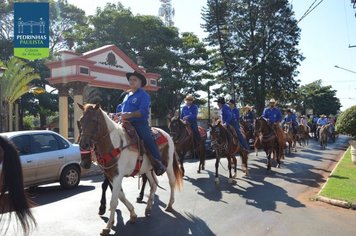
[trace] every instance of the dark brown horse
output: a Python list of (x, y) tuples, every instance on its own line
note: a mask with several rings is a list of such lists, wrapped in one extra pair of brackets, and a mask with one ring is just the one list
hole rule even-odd
[[(190, 150), (194, 156), (196, 153), (200, 160), (199, 165), (197, 172), (200, 173), (205, 167), (205, 142), (207, 137), (206, 133), (200, 137), (200, 141), (197, 145), (194, 141), (194, 135), (190, 127), (183, 121), (177, 117), (173, 117), (169, 124), (169, 130), (175, 145), (176, 150), (180, 158), (181, 167), (184, 174), (184, 169), (183, 164), (185, 155)], [(203, 129), (201, 126), (199, 129)]]
[(300, 124), (298, 128), (297, 137), (297, 139), (298, 141), (301, 146), (306, 146), (308, 145), (309, 135), (309, 131), (310, 131), (308, 126), (301, 124)]
[[(229, 183), (234, 183), (233, 178), (236, 177), (237, 165), (237, 161), (235, 156), (238, 152), (242, 159), (243, 170), (246, 176), (249, 176), (248, 169), (248, 152), (243, 150), (240, 146), (236, 135), (233, 134), (235, 131), (231, 125), (228, 129), (219, 122), (215, 125), (209, 125), (211, 129), (210, 134), (211, 134), (212, 146), (216, 153), (215, 172), (215, 183), (219, 185), (218, 168), (221, 157), (226, 157), (228, 160), (229, 179)], [(234, 168), (234, 176), (232, 176), (231, 169)]]
[[(283, 156), (283, 151), (285, 143), (285, 141), (283, 137), (279, 137), (280, 139), (279, 141), (277, 136), (276, 133), (272, 127), (268, 124), (267, 120), (263, 117), (258, 117), (257, 119), (256, 117), (255, 128), (256, 132), (260, 133), (261, 135), (259, 136), (260, 142), (266, 154), (267, 160), (267, 173), (271, 168), (271, 154), (273, 153), (276, 158), (278, 168), (280, 167), (281, 161), (280, 161)], [(282, 136), (283, 136), (283, 130), (282, 132)]]
[[(29, 231), (34, 227), (36, 227), (36, 221), (30, 210), (32, 204), (25, 194), (23, 180), (22, 168), (18, 152), (15, 146), (6, 139), (0, 136), (0, 165), (1, 169), (0, 174), (0, 225), (3, 216), (2, 214), (6, 212), (10, 212), (10, 218), (13, 210), (25, 235), (29, 234)], [(1, 225), (0, 230), (0, 234), (4, 233), (5, 236), (8, 226), (2, 227)]]

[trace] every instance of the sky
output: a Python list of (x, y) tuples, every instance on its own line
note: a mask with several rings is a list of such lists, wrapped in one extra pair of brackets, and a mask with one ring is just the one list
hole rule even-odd
[[(341, 110), (344, 110), (356, 104), (356, 15), (350, 0), (316, 0), (317, 3), (322, 1), (320, 5), (316, 8), (297, 25), (301, 28), (301, 36), (299, 48), (305, 59), (298, 68), (299, 73), (296, 79), (300, 80), (301, 85), (307, 84), (319, 79), (323, 81), (322, 86), (331, 85), (333, 90), (337, 90), (336, 96), (339, 98), (342, 105)], [(178, 28), (180, 32), (193, 32), (202, 39), (207, 35), (200, 26), (204, 22), (201, 18), (201, 10), (206, 4), (206, 0), (172, 0), (172, 4), (175, 10), (175, 14), (173, 19), (174, 25)], [(130, 8), (134, 15), (138, 14), (143, 15), (157, 15), (161, 4), (160, 0), (119, 0), (125, 7)], [(75, 5), (85, 11), (87, 15), (91, 15), (95, 14), (96, 8), (105, 6), (107, 2), (117, 3), (118, 0), (111, 1), (107, 0), (68, 0), (69, 3)], [(295, 13), (295, 17), (298, 21), (315, 0), (289, 0), (293, 7)]]

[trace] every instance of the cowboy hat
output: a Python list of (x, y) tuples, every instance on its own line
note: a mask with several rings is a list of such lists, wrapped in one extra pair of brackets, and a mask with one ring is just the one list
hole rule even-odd
[(325, 118), (327, 116), (323, 114), (319, 116), (322, 118)]
[(147, 83), (147, 81), (144, 75), (136, 71), (132, 72), (134, 73), (129, 72), (131, 73), (126, 73), (127, 80), (129, 80), (131, 76), (135, 76), (139, 79), (140, 79), (142, 83), (141, 84), (143, 88)]
[(252, 107), (248, 105), (247, 105), (243, 108), (250, 110), (252, 110)]
[(221, 104), (225, 104), (225, 100), (224, 97), (220, 97), (216, 100), (214, 100), (214, 102), (221, 103)]
[(269, 103), (276, 103), (276, 100), (273, 98), (272, 97), (269, 101)]
[(188, 94), (187, 96), (186, 94), (185, 101), (193, 101), (194, 99), (192, 95), (191, 94)]

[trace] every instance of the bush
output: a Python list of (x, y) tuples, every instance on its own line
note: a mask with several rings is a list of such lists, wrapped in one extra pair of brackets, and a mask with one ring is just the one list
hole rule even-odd
[(342, 112), (338, 118), (336, 124), (336, 130), (340, 133), (344, 134), (351, 135), (353, 139), (356, 139), (356, 105), (355, 105)]

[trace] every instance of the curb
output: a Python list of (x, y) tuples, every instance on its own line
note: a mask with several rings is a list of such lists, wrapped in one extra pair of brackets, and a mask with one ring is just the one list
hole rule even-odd
[(340, 207), (348, 209), (356, 210), (356, 204), (355, 202), (351, 203), (346, 201), (339, 200), (326, 197), (320, 195), (321, 192), (328, 182), (329, 178), (334, 172), (338, 166), (342, 158), (343, 159), (345, 155), (345, 154), (350, 147), (350, 145), (344, 152), (332, 171), (328, 177), (326, 181), (321, 189), (318, 193), (315, 199), (315, 200), (326, 203), (331, 205)]
[(333, 199), (318, 195), (316, 198), (316, 200), (321, 202), (328, 203), (328, 204), (344, 208), (349, 209), (356, 210), (356, 203), (351, 203), (344, 201)]

